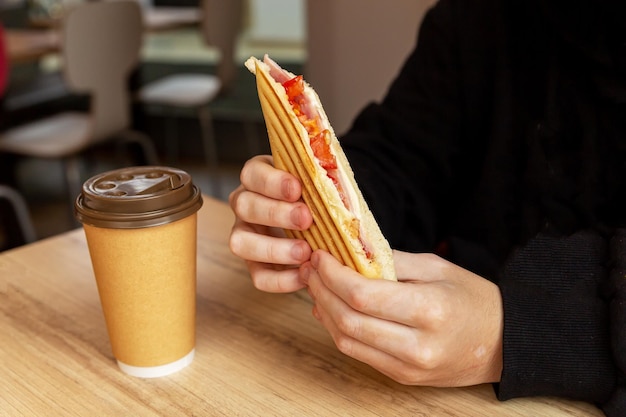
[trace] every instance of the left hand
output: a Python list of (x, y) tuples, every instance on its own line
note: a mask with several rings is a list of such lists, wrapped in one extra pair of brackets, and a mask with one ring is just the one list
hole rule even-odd
[(306, 286), (315, 304), (313, 314), (329, 332), (340, 351), (371, 366), (400, 383), (412, 385), (445, 386), (465, 386), (499, 381), (502, 368), (502, 339), (503, 317), (501, 296), (498, 287), (489, 281), (433, 254), (414, 254), (394, 251), (394, 261), (400, 282), (367, 279), (351, 269), (342, 265), (329, 253), (318, 250), (300, 269), (300, 278)]

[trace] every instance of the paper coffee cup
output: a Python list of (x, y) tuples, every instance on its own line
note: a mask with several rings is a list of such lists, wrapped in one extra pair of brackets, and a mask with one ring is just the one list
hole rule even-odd
[(129, 167), (99, 174), (86, 181), (75, 203), (75, 217), (83, 224), (112, 350), (121, 370), (132, 375), (146, 378), (163, 376), (177, 371), (190, 364), (193, 359), (195, 345), (197, 212), (202, 204), (201, 192), (193, 184), (189, 174), (173, 167)]

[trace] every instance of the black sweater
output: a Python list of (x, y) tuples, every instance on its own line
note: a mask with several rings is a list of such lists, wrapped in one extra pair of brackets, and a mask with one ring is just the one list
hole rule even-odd
[(626, 140), (626, 39), (613, 26), (607, 23), (613, 12), (604, 14), (599, 6), (566, 14), (550, 2), (548, 7), (521, 0), (442, 0), (424, 17), (418, 43), (383, 101), (366, 107), (342, 141), (363, 192), (393, 248), (410, 251), (433, 251), (499, 285), (504, 305), (504, 367), (500, 383), (495, 386), (499, 399), (536, 395), (554, 395), (598, 403), (608, 416), (626, 417)]

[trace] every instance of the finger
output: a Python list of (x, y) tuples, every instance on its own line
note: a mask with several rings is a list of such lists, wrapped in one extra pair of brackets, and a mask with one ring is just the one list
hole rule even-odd
[(394, 264), (397, 274), (399, 280), (404, 281), (418, 280), (424, 282), (432, 282), (441, 280), (443, 276), (443, 271), (450, 266), (450, 263), (442, 258), (432, 253), (411, 253), (394, 250), (393, 252)]
[(415, 272), (416, 265), (414, 264), (412, 256), (416, 256), (417, 255), (397, 250), (393, 250), (393, 254), (394, 266), (396, 270), (396, 274), (399, 281), (413, 276)]
[(312, 216), (309, 210), (303, 202), (287, 202), (267, 197), (260, 194), (241, 189), (240, 191), (231, 195), (230, 200), (231, 206), (235, 214), (242, 220), (249, 223), (281, 228), (299, 230), (304, 230), (311, 226), (312, 220)]
[(315, 251), (311, 256), (312, 265), (318, 270), (320, 278), (326, 287), (340, 298), (353, 309), (368, 315), (418, 328), (431, 325), (432, 318), (437, 315), (437, 308), (440, 304), (438, 289), (418, 282), (405, 283), (385, 280), (374, 280), (365, 278), (354, 270), (344, 266), (328, 253), (323, 251)]
[(314, 301), (317, 309), (316, 316), (333, 335), (337, 346), (345, 353), (349, 352), (354, 341), (384, 352), (405, 362), (420, 360), (415, 354), (416, 347), (419, 343), (420, 332), (416, 329), (404, 324), (375, 317), (354, 309), (330, 289), (325, 286), (323, 280), (308, 262), (301, 267), (301, 275), (308, 275), (307, 280), (310, 294)]
[(292, 267), (286, 267), (273, 264), (269, 264), (247, 261), (248, 267), (255, 288), (263, 291), (275, 293), (287, 293), (296, 291), (303, 288), (304, 286), (299, 279), (297, 269)]
[[(327, 329), (339, 351), (353, 358), (369, 365), (375, 369), (400, 383), (407, 384), (419, 384), (424, 382), (428, 374), (428, 368), (421, 368), (398, 355), (398, 349), (391, 349), (391, 351), (387, 351), (369, 343), (352, 337), (344, 332), (342, 328), (331, 318), (333, 317), (321, 304), (316, 304), (314, 308), (316, 309), (315, 315), (325, 328)], [(416, 344), (412, 349), (418, 349)]]
[(303, 240), (271, 236), (267, 233), (260, 233), (247, 223), (237, 220), (234, 225), (230, 235), (229, 246), (232, 253), (246, 260), (281, 265), (299, 265), (309, 259), (312, 251), (309, 245)]
[(241, 183), (246, 189), (266, 196), (273, 199), (294, 202), (300, 199), (302, 190), (300, 182), (292, 175), (284, 171), (274, 167), (272, 157), (268, 155), (261, 155), (252, 158), (245, 163), (240, 174), (240, 179)]

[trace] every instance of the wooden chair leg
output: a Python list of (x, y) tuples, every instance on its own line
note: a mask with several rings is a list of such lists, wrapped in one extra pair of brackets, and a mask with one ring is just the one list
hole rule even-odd
[(79, 225), (78, 221), (74, 218), (74, 204), (75, 200), (80, 193), (82, 188), (81, 172), (80, 165), (80, 158), (77, 156), (72, 156), (63, 159), (63, 164), (66, 183), (66, 190), (68, 197), (68, 216), (69, 224), (75, 227)]
[(140, 161), (141, 164), (152, 165), (158, 165), (160, 164), (156, 148), (150, 137), (142, 132), (134, 130), (129, 130), (122, 133), (122, 143), (127, 146), (133, 144), (137, 144), (141, 149), (143, 161)]
[(12, 188), (4, 185), (0, 185), (0, 198), (7, 200), (10, 204), (14, 212), (24, 243), (30, 243), (36, 241), (36, 234), (34, 226), (32, 222), (26, 202), (18, 192)]
[(211, 113), (207, 105), (198, 109), (198, 117), (200, 122), (204, 153), (205, 153), (205, 158), (211, 179), (213, 195), (217, 198), (222, 198), (222, 190), (219, 169), (219, 160), (217, 146)]

